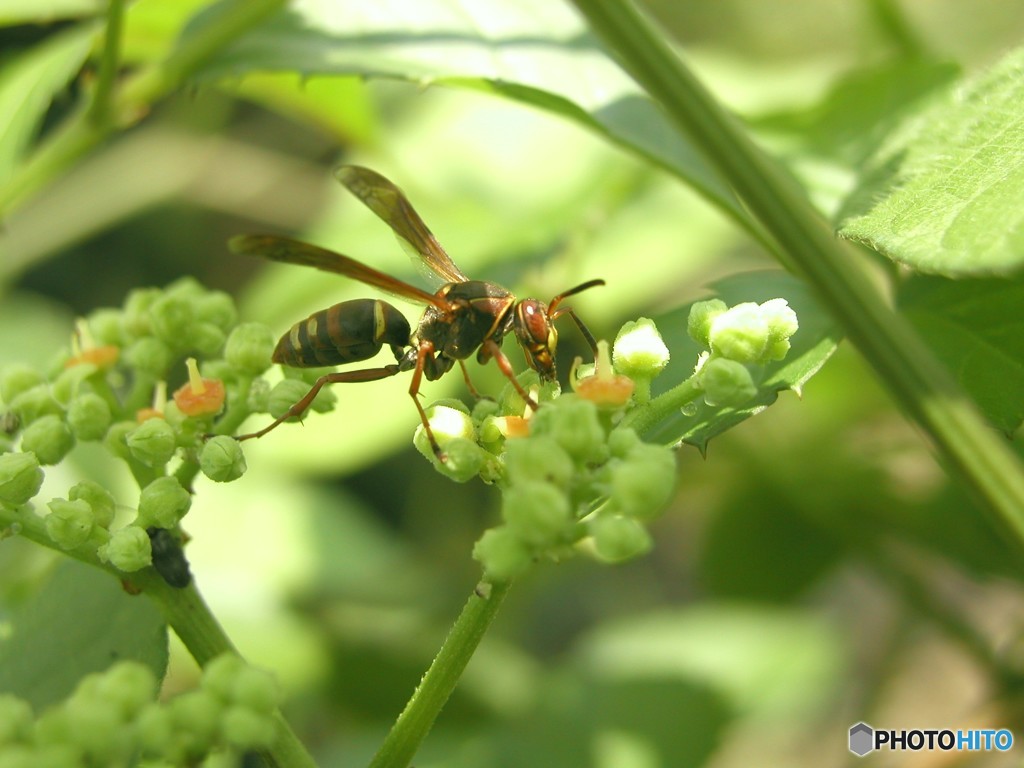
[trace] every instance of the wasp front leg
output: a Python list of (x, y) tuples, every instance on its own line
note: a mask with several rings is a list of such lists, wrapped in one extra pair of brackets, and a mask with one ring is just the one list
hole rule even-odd
[(480, 362), (484, 362), (488, 359), (493, 358), (501, 371), (510, 382), (515, 390), (529, 407), (535, 411), (539, 408), (538, 404), (519, 382), (509, 360), (502, 351), (499, 344), (492, 338), (488, 338), (483, 342), (479, 356)]

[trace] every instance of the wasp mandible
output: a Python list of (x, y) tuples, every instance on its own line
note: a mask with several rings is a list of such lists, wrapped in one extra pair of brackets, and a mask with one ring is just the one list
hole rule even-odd
[(341, 254), (289, 238), (272, 235), (248, 235), (232, 238), (228, 245), (233, 252), (259, 256), (286, 263), (306, 265), (345, 276), (395, 295), (427, 306), (414, 331), (399, 310), (379, 299), (355, 299), (321, 310), (294, 325), (278, 342), (272, 358), (274, 362), (293, 367), (316, 367), (358, 362), (372, 358), (387, 344), (397, 362), (379, 367), (329, 373), (317, 379), (306, 395), (275, 421), (257, 432), (239, 436), (240, 440), (260, 437), (287, 420), (303, 414), (324, 385), (336, 383), (375, 381), (411, 370), (413, 374), (409, 390), (435, 455), (443, 461), (444, 455), (433, 434), (418, 396), (422, 379), (437, 380), (458, 362), (471, 392), (475, 393), (464, 363), (475, 351), (480, 364), (493, 359), (525, 402), (534, 410), (539, 406), (517, 381), (510, 363), (500, 346), (504, 337), (513, 331), (528, 363), (545, 381), (555, 379), (556, 318), (569, 314), (596, 355), (596, 341), (565, 299), (589, 288), (605, 284), (601, 279), (589, 280), (554, 297), (548, 304), (535, 299), (517, 299), (510, 291), (494, 283), (469, 279), (454, 263), (399, 188), (383, 176), (362, 166), (346, 165), (335, 170), (336, 178), (392, 229), (406, 248), (445, 283), (432, 294)]

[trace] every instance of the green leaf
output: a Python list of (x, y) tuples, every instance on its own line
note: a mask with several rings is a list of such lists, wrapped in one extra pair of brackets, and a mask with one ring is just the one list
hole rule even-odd
[(66, 697), (84, 675), (107, 669), (115, 660), (132, 659), (147, 664), (161, 680), (166, 668), (168, 651), (166, 626), (158, 609), (145, 597), (127, 595), (119, 583), (106, 572), (68, 559), (58, 566), (40, 592), (13, 609), (4, 623), (5, 632), (0, 643), (0, 691), (14, 694), (28, 701), (38, 710)]
[[(835, 350), (841, 335), (839, 329), (812, 297), (803, 283), (783, 272), (764, 271), (738, 274), (713, 284), (713, 294), (730, 305), (752, 301), (760, 303), (775, 298), (785, 298), (798, 316), (800, 328), (791, 339), (792, 347), (784, 360), (766, 366), (755, 399), (741, 407), (711, 407), (700, 401), (691, 412), (680, 412), (643, 434), (646, 440), (667, 443), (684, 442), (705, 450), (710, 439), (762, 411), (776, 400), (780, 391), (791, 389), (797, 392), (824, 364)], [(686, 333), (690, 304), (654, 319), (672, 354), (670, 364), (654, 383), (655, 395), (688, 378), (701, 350)]]
[(566, 5), (545, 0), (505, 0), (467, 4), (458, 0), (428, 0), (411, 5), (401, 0), (343, 0), (332, 3), (298, 3), (239, 41), (204, 69), (203, 77), (229, 82), (247, 73), (259, 71), (298, 72), (304, 75), (353, 75), (403, 80), (418, 85), (447, 83), (499, 94), (578, 122), (688, 180), (695, 188), (739, 221), (750, 221), (732, 194), (689, 142), (680, 137), (659, 108), (608, 56), (587, 31), (582, 21)]
[(960, 84), (951, 93), (895, 132), (876, 154), (861, 188), (855, 193), (840, 235), (866, 244), (895, 261), (923, 272), (950, 275), (1003, 275), (1024, 265), (1024, 152), (1024, 49), (1017, 49), (989, 70)]
[(41, 122), (54, 97), (80, 68), (90, 50), (92, 27), (84, 26), (54, 37), (7, 62), (0, 72), (0, 185), (6, 181), (17, 163), (30, 145)]
[(5, 0), (0, 9), (0, 26), (7, 26), (32, 23), (39, 24), (49, 24), (62, 19), (103, 15), (107, 5), (106, 0)]
[(902, 284), (898, 297), (898, 304), (934, 352), (949, 368), (995, 426), (1008, 435), (1013, 434), (1024, 420), (1024, 402), (1019, 394), (1024, 391), (1024, 315), (1020, 312), (1024, 304), (1024, 280), (1019, 278), (1011, 280), (993, 279), (955, 280), (935, 277), (917, 276)]

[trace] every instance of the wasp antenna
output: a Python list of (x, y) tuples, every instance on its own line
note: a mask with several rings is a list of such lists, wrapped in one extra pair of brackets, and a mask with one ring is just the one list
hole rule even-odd
[(602, 279), (593, 279), (572, 288), (558, 295), (552, 299), (548, 306), (548, 315), (553, 316), (556, 308), (561, 301), (569, 297), (591, 288), (606, 285), (606, 282)]

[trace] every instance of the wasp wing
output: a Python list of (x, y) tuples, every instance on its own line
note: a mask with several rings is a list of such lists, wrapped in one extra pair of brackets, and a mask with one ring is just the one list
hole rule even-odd
[(343, 165), (335, 170), (335, 177), (390, 227), (408, 252), (446, 282), (465, 282), (470, 280), (454, 263), (417, 213), (402, 191), (385, 177), (367, 168), (353, 165)]
[(275, 235), (244, 235), (231, 238), (228, 244), (231, 251), (235, 253), (259, 256), (280, 262), (308, 266), (345, 276), (403, 298), (434, 306), (444, 311), (450, 311), (450, 305), (439, 297), (372, 268), (341, 254), (303, 242)]

